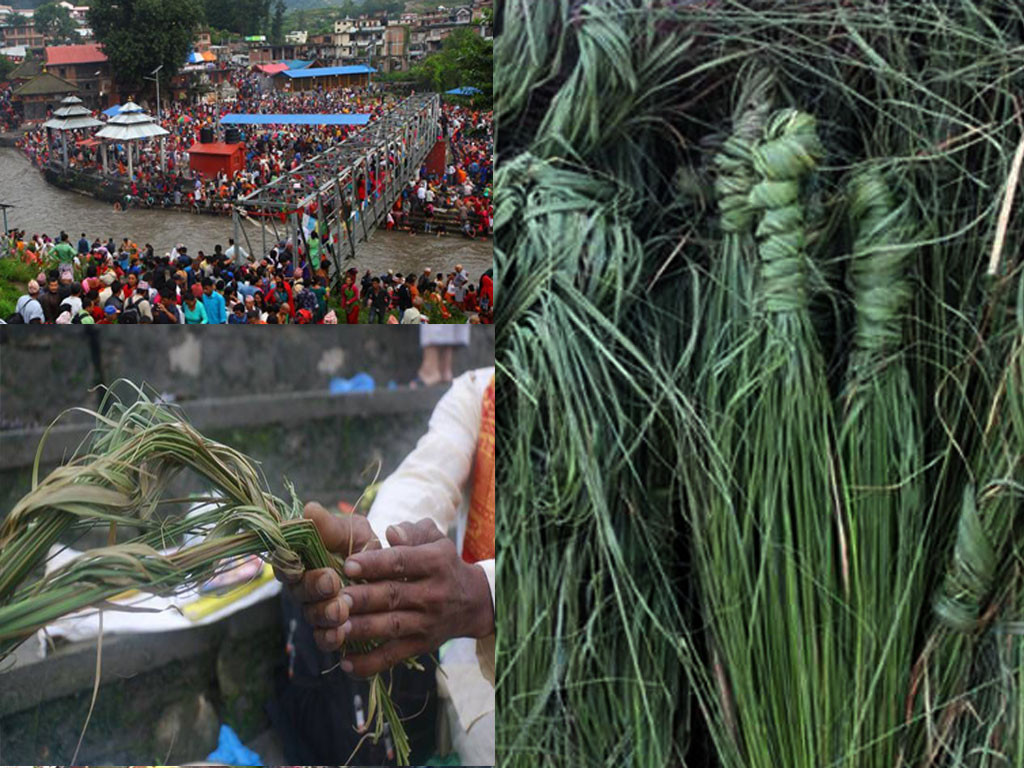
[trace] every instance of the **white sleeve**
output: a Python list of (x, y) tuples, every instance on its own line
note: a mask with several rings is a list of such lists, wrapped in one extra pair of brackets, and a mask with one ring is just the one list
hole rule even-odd
[(368, 515), (368, 521), (383, 546), (388, 546), (385, 533), (388, 526), (407, 521), (413, 522), (429, 517), (444, 534), (456, 520), (473, 464), (481, 420), (483, 395), (493, 374), (491, 368), (469, 372), (457, 378), (435, 408), (426, 433), (400, 465), (381, 485)]
[[(478, 639), (476, 647), (478, 662), (480, 664), (481, 672), (491, 685), (495, 686), (495, 668), (496, 634), (493, 632), (486, 637)], [(491, 559), (477, 562), (476, 565), (484, 570), (489, 585), (492, 602), (492, 608), (495, 612), (495, 629), (497, 620), (496, 613), (495, 588), (495, 560)]]

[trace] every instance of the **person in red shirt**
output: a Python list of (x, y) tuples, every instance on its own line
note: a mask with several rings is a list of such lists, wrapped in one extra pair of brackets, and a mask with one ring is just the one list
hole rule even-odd
[(271, 291), (265, 298), (267, 304), (272, 304), (276, 303), (286, 308), (289, 317), (294, 317), (294, 305), (291, 287), (280, 274), (276, 279), (275, 287)]
[(88, 294), (88, 302), (82, 302), (87, 306), (87, 310), (97, 324), (104, 321), (105, 317), (104, 308), (99, 303), (97, 290), (90, 290)]
[(134, 273), (130, 273), (128, 276), (127, 281), (121, 291), (122, 299), (126, 301), (135, 295), (139, 280), (138, 279), (138, 275)]

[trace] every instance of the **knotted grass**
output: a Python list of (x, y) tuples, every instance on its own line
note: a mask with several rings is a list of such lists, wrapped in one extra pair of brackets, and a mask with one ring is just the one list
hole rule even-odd
[(909, 3), (775, 2), (767, 0), (579, 0), (536, 7), (519, 1), (498, 4), (499, 104), (496, 260), (504, 291), (497, 340), (504, 454), (498, 470), (499, 747), (507, 765), (903, 766), (974, 768), (1024, 765), (1024, 441), (1022, 219), (1019, 215), (1019, 152), (1024, 129), (1024, 7), (978, 0)]
[[(111, 599), (131, 589), (169, 597), (196, 588), (241, 556), (259, 555), (281, 572), (297, 573), (307, 569), (334, 568), (344, 584), (343, 557), (326, 549), (313, 522), (302, 518), (302, 506), (293, 493), (290, 502), (273, 496), (256, 464), (236, 450), (205, 437), (189, 424), (179, 409), (151, 399), (144, 390), (122, 381), (133, 389), (133, 399), (125, 402), (108, 390), (98, 411), (83, 411), (96, 420), (90, 436), (70, 459), (40, 479), (41, 441), (33, 472), (33, 487), (4, 518), (0, 531), (0, 660), (41, 627), (84, 609), (117, 610)], [(400, 765), (408, 761), (410, 744), (383, 674), (371, 678), (367, 718), (374, 741), (382, 737), (388, 726)], [(59, 568), (40, 573), (50, 550), (63, 536), (75, 537), (96, 529), (132, 531), (127, 541), (87, 550)], [(209, 495), (186, 500), (201, 503), (200, 510), (185, 515), (182, 501), (167, 494), (172, 480), (185, 471), (201, 481)], [(198, 543), (181, 546), (187, 537), (199, 537)], [(361, 644), (351, 650), (368, 650)]]

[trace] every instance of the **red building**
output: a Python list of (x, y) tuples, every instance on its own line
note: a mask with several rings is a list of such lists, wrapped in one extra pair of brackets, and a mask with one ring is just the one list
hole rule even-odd
[(204, 177), (211, 178), (222, 171), (229, 176), (244, 169), (245, 159), (245, 144), (206, 143), (196, 142), (189, 150), (191, 171), (201, 173)]

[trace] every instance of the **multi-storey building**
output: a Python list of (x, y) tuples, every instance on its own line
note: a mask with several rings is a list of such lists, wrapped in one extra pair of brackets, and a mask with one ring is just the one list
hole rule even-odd
[(73, 84), (78, 88), (78, 95), (89, 109), (102, 109), (111, 105), (114, 92), (112, 73), (109, 61), (98, 44), (83, 44), (79, 45), (50, 46), (45, 49), (45, 70)]
[(31, 17), (31, 12), (12, 12), (6, 16), (4, 27), (0, 27), (3, 41), (3, 47), (23, 46), (27, 48), (42, 48), (45, 44), (45, 36), (36, 30), (33, 19)]
[(440, 50), (445, 39), (456, 30), (462, 28), (474, 28), (474, 20), (482, 17), (482, 5), (478, 12), (473, 6), (460, 6), (460, 7), (440, 9), (429, 13), (419, 15), (412, 27), (408, 47), (408, 57), (414, 60), (421, 59)]
[(389, 23), (386, 28), (383, 54), (380, 59), (379, 69), (386, 72), (401, 71), (408, 69), (409, 62), (408, 45), (411, 34), (409, 27), (399, 23)]

